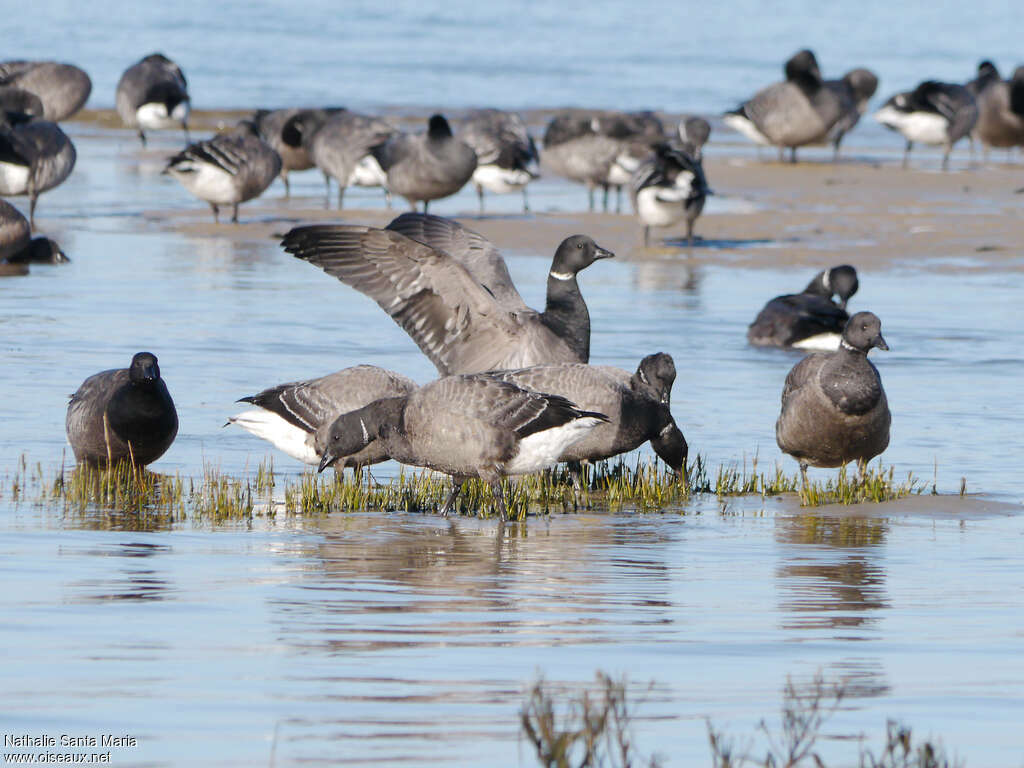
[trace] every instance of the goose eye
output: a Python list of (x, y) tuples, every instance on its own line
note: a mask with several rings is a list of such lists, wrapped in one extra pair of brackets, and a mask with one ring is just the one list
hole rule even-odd
[(577, 243), (577, 246), (575, 246), (579, 249), (582, 249), (583, 245), (582, 243)]

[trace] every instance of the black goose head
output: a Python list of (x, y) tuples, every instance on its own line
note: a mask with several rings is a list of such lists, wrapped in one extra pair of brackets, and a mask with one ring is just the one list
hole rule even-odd
[(987, 82), (991, 80), (995, 80), (1000, 79), (999, 71), (992, 61), (988, 60), (984, 60), (978, 64), (977, 77), (978, 80)]
[(143, 103), (164, 104), (167, 114), (171, 114), (180, 103), (189, 101), (189, 97), (181, 91), (179, 84), (166, 81), (161, 81), (148, 88), (143, 98)]
[(70, 262), (70, 260), (62, 250), (57, 242), (49, 238), (39, 237), (32, 240), (30, 247), (30, 260), (37, 263), (48, 263), (57, 264)]
[(12, 86), (0, 86), (0, 110), (28, 115), (34, 118), (43, 118), (44, 108), (41, 101), (37, 95), (29, 91)]
[(552, 265), (551, 274), (560, 279), (568, 279), (587, 267), (596, 260), (615, 257), (613, 253), (597, 245), (593, 239), (585, 235), (574, 235), (565, 239), (559, 246), (555, 253)]
[(792, 82), (805, 91), (816, 89), (822, 85), (822, 79), (819, 67), (814, 53), (807, 49), (803, 49), (792, 56), (785, 64), (785, 72), (786, 80)]
[(283, 143), (290, 147), (297, 148), (303, 146), (304, 130), (303, 115), (300, 113), (289, 118), (282, 127), (281, 132), (281, 139)]
[(839, 295), (841, 308), (845, 309), (848, 299), (858, 291), (859, 283), (855, 268), (849, 265), (841, 265), (817, 274), (803, 291), (806, 293), (830, 298), (834, 295)]
[(881, 334), (881, 324), (879, 318), (871, 312), (858, 312), (850, 318), (842, 334), (842, 346), (847, 349), (861, 352), (865, 354), (873, 347), (888, 351), (889, 347)]
[(659, 401), (667, 405), (670, 401), (671, 392), (676, 376), (676, 369), (673, 358), (669, 354), (660, 352), (644, 357), (638, 366), (636, 377), (642, 382), (653, 388), (658, 393)]
[(160, 372), (156, 356), (148, 352), (138, 352), (133, 357), (129, 369), (129, 380), (134, 384), (152, 384), (160, 380)]
[(851, 89), (859, 101), (867, 101), (873, 96), (877, 89), (879, 80), (876, 75), (869, 70), (862, 68), (858, 68), (846, 73), (843, 79)]
[(402, 410), (408, 399), (404, 397), (377, 400), (361, 408), (339, 415), (331, 425), (327, 433), (326, 444), (316, 448), (322, 451), (318, 472), (322, 471), (340, 459), (356, 454), (380, 436), (382, 429), (388, 425), (397, 425), (401, 420)]
[(651, 447), (660, 458), (681, 478), (685, 478), (686, 464), (688, 457), (688, 445), (683, 434), (675, 422), (671, 420), (666, 424), (658, 435), (650, 440)]
[(434, 141), (441, 141), (447, 139), (452, 138), (453, 134), (450, 125), (445, 117), (440, 114), (434, 114), (429, 118), (428, 127), (428, 138)]

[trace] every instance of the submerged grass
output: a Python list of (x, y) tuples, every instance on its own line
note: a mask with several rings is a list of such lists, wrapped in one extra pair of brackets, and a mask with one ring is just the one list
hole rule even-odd
[[(272, 464), (266, 462), (240, 479), (207, 465), (199, 478), (155, 474), (123, 462), (109, 469), (79, 466), (69, 470), (63, 466), (49, 479), (41, 464), (30, 466), (23, 455), (15, 472), (0, 482), (0, 498), (61, 505), (66, 514), (93, 515), (98, 511), (110, 516), (110, 525), (127, 515), (150, 520), (156, 525), (192, 518), (217, 522), (283, 514), (310, 516), (364, 510), (438, 512), (452, 487), (447, 476), (431, 472), (402, 470), (396, 479), (378, 483), (370, 471), (332, 476), (307, 473), (295, 478), (277, 478)], [(927, 486), (909, 474), (904, 482), (897, 482), (894, 469), (877, 465), (856, 476), (843, 469), (829, 479), (801, 485), (798, 475), (786, 475), (778, 465), (768, 472), (759, 471), (758, 460), (721, 466), (711, 473), (702, 457), (697, 456), (682, 479), (657, 462), (638, 459), (632, 465), (621, 460), (585, 465), (577, 475), (563, 466), (547, 472), (504, 481), (504, 492), (511, 518), (585, 511), (635, 512), (680, 511), (695, 493), (724, 497), (750, 495), (769, 497), (796, 495), (804, 507), (888, 501), (923, 492)], [(486, 484), (474, 479), (465, 484), (451, 513), (487, 516), (495, 514), (494, 496)]]

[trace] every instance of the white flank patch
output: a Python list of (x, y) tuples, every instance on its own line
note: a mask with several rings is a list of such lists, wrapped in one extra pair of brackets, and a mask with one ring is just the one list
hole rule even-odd
[(387, 177), (385, 173), (377, 160), (374, 156), (368, 154), (362, 157), (356, 165), (349, 177), (347, 186), (372, 187), (385, 186)]
[(171, 114), (171, 118), (178, 123), (180, 123), (186, 119), (190, 113), (190, 103), (186, 101), (182, 101), (174, 107)]
[(140, 106), (136, 112), (136, 119), (140, 127), (145, 130), (151, 130), (175, 128), (181, 126), (181, 119), (176, 119), (167, 112), (166, 105), (162, 103), (147, 103)]
[(261, 408), (243, 412), (228, 419), (231, 423), (236, 424), (252, 434), (268, 441), (291, 457), (310, 465), (318, 465), (321, 457), (315, 453), (312, 443), (312, 435), (295, 426), (273, 412)]
[(637, 194), (637, 213), (646, 226), (669, 227), (683, 219), (685, 211), (685, 200), (688, 195), (680, 195), (678, 191), (672, 188), (651, 186), (641, 189)]
[(841, 336), (835, 333), (823, 333), (800, 340), (792, 345), (795, 348), (819, 351), (834, 351), (838, 349), (840, 344)]
[(910, 141), (933, 145), (944, 145), (948, 139), (947, 133), (948, 123), (946, 119), (936, 114), (925, 112), (902, 112), (892, 107), (883, 107), (874, 114), (874, 119), (883, 125), (897, 131)]
[(496, 194), (505, 194), (521, 190), (533, 177), (526, 171), (517, 169), (504, 169), (492, 164), (477, 166), (472, 178), (473, 182)]
[(26, 166), (10, 163), (0, 162), (0, 193), (8, 195), (18, 195), (26, 193), (28, 188), (29, 168)]
[(723, 120), (724, 124), (753, 141), (759, 144), (767, 146), (771, 146), (772, 142), (748, 119), (742, 115), (734, 114), (724, 116)]
[[(180, 168), (172, 167), (169, 172), (178, 179), (187, 190), (204, 201), (220, 205), (232, 204), (240, 201), (240, 194), (235, 185), (235, 177), (222, 169), (207, 162), (194, 161), (181, 164)], [(179, 171), (192, 171), (186, 173)]]
[(633, 174), (641, 164), (642, 160), (625, 153), (616, 157), (615, 162), (609, 167), (608, 183), (612, 185), (621, 186), (629, 183)]
[(575, 420), (567, 424), (532, 434), (520, 441), (518, 454), (504, 465), (504, 473), (509, 474), (527, 474), (540, 471), (557, 463), (561, 455), (568, 447), (582, 438), (600, 422), (597, 418), (587, 417)]

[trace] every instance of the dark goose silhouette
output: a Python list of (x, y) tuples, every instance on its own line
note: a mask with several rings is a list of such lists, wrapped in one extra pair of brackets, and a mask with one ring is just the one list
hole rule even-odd
[(334, 178), (338, 186), (338, 209), (342, 208), (345, 190), (349, 186), (374, 187), (384, 187), (387, 201), (390, 208), (390, 193), (387, 189), (387, 175), (375, 156), (399, 132), (391, 124), (381, 118), (344, 110), (333, 115), (309, 138), (310, 156), (314, 163), (323, 173), (327, 190), (325, 208), (330, 206), (330, 179)]
[(34, 228), (34, 213), (39, 195), (63, 183), (74, 169), (77, 155), (73, 143), (56, 123), (16, 113), (4, 113), (0, 118), (0, 195), (28, 195), (30, 202), (29, 224)]
[(28, 220), (13, 206), (5, 200), (0, 199), (0, 275), (19, 275), (28, 274), (28, 263), (45, 263), (54, 264), (65, 263), (69, 260), (55, 241), (44, 237), (31, 238), (31, 229)]
[[(310, 465), (319, 465), (327, 438), (327, 431), (334, 419), (341, 414), (358, 409), (378, 399), (409, 394), (418, 386), (405, 376), (372, 365), (358, 365), (315, 379), (278, 385), (238, 400), (257, 406), (227, 419), (249, 432), (270, 442), (291, 457)], [(378, 463), (387, 459), (385, 452), (374, 442), (356, 454), (339, 459), (338, 467), (355, 467)]]
[(289, 172), (307, 170), (315, 167), (310, 152), (310, 145), (313, 136), (336, 109), (316, 109), (288, 108), (273, 110), (256, 110), (252, 119), (258, 130), (261, 137), (281, 158), (282, 164), (280, 175), (286, 191), (285, 197), (290, 198)]
[(944, 147), (942, 168), (947, 170), (949, 157), (955, 143), (970, 134), (978, 120), (978, 107), (974, 97), (966, 87), (958, 84), (933, 81), (924, 81), (913, 90), (892, 95), (874, 115), (875, 119), (884, 126), (900, 133), (907, 140), (903, 160), (903, 168), (907, 167), (911, 150), (915, 142)]
[(635, 212), (644, 224), (644, 246), (650, 245), (650, 227), (670, 227), (685, 219), (687, 228), (687, 242), (692, 247), (694, 240), (694, 223), (702, 211), (709, 191), (701, 160), (689, 148), (692, 144), (674, 145), (666, 143), (657, 146), (647, 161), (638, 168), (630, 182), (630, 194)]
[(178, 419), (172, 399), (160, 374), (157, 358), (148, 351), (134, 354), (129, 368), (103, 371), (87, 378), (72, 396), (67, 410), (66, 425), (67, 435), (77, 461), (98, 465), (114, 464), (126, 458), (137, 466), (145, 466), (161, 457), (172, 444), (178, 429)]
[(798, 460), (805, 484), (807, 466), (838, 467), (855, 460), (862, 466), (884, 451), (888, 444), (891, 416), (878, 370), (866, 357), (871, 348), (890, 349), (882, 336), (879, 318), (869, 312), (859, 312), (852, 316), (843, 332), (840, 348), (836, 352), (811, 354), (798, 363), (788, 374), (782, 394), (782, 407), (776, 426), (777, 442), (781, 450)]
[[(313, 264), (375, 300), (409, 334), (442, 375), (524, 367), (547, 362), (588, 362), (590, 345), (590, 317), (577, 282), (577, 273), (599, 259), (613, 256), (584, 234), (565, 239), (556, 250), (548, 280), (546, 309), (541, 313), (528, 309), (513, 286), (499, 254), (485, 238), (439, 218), (398, 218), (384, 230), (364, 226), (324, 225), (298, 227), (290, 231), (281, 243), (286, 251)], [(472, 242), (468, 266), (451, 252), (412, 238), (418, 235), (433, 243)]]
[(606, 418), (602, 414), (583, 411), (563, 397), (529, 391), (485, 374), (449, 376), (430, 383), (405, 396), (382, 399), (337, 418), (329, 428), (327, 444), (320, 465), (321, 472), (340, 457), (355, 455), (376, 440), (388, 457), (407, 465), (427, 467), (453, 476), (453, 488), (441, 511), (447, 515), (464, 481), (477, 476), (490, 485), (502, 520), (507, 517), (500, 481), (505, 476), (538, 472), (555, 464), (566, 448)]
[(470, 111), (461, 122), (459, 136), (476, 152), (478, 163), (472, 177), (478, 195), (480, 213), (484, 212), (484, 189), (500, 195), (522, 190), (523, 211), (528, 213), (527, 185), (539, 176), (539, 153), (523, 119), (518, 113), (492, 109), (479, 109)]
[(59, 122), (72, 116), (83, 107), (91, 92), (92, 84), (87, 73), (74, 65), (50, 61), (22, 61), (0, 62), (0, 86), (10, 86), (31, 92), (38, 97), (43, 107), (43, 113), (37, 116), (50, 121)]
[[(850, 265), (841, 265), (818, 273), (801, 294), (781, 295), (768, 302), (749, 327), (747, 335), (749, 343), (756, 346), (797, 347), (812, 349), (836, 349), (840, 342), (840, 336), (849, 318), (845, 309), (847, 301), (857, 290), (859, 286), (856, 270)], [(840, 296), (838, 305), (830, 299), (834, 295)]]
[(190, 111), (190, 100), (186, 79), (180, 67), (161, 53), (153, 53), (136, 62), (123, 73), (117, 85), (115, 97), (116, 110), (126, 126), (137, 129), (142, 145), (146, 144), (145, 130), (162, 130), (181, 126), (185, 133), (186, 143), (189, 139), (187, 122)]

